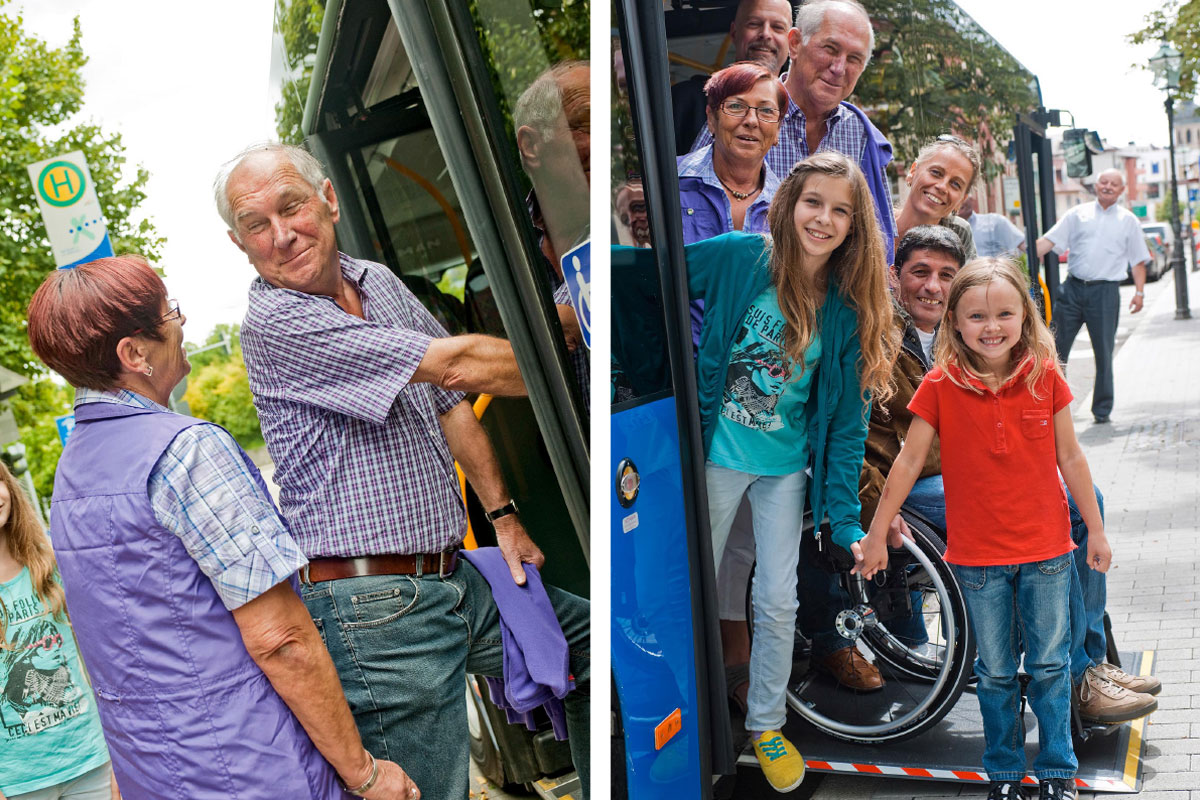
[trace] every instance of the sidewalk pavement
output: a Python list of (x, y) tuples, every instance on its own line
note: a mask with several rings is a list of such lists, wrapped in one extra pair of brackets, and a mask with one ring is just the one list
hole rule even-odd
[[(1200, 569), (1200, 357), (1200, 273), (1188, 273), (1192, 320), (1176, 321), (1173, 278), (1163, 277), (1140, 321), (1117, 352), (1114, 363), (1116, 395), (1111, 424), (1093, 425), (1088, 396), (1074, 403), (1076, 430), (1097, 484), (1105, 496), (1107, 534), (1114, 551), (1114, 564), (1108, 575), (1108, 609), (1120, 651), (1155, 650), (1155, 673), (1164, 681), (1158, 709), (1147, 725), (1143, 788), (1137, 800), (1200, 800)], [(815, 800), (914, 800), (937, 797), (985, 797), (985, 788), (947, 783), (826, 775), (811, 797)], [(1086, 338), (1081, 338), (1075, 346), (1090, 359)]]

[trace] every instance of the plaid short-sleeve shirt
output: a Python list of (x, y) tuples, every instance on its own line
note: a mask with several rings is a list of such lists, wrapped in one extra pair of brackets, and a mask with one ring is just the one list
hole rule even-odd
[(462, 400), (464, 395), (423, 383), (409, 384), (432, 338), (449, 335), (385, 266), (339, 254), (343, 277), (355, 284), (365, 318), (346, 313), (329, 297), (273, 287), (260, 278), (252, 284), (241, 340), (254, 400), (281, 491), (281, 510), (294, 536), (307, 557), (433, 552), (457, 543), (464, 536), (466, 520), (453, 459), (438, 419)]

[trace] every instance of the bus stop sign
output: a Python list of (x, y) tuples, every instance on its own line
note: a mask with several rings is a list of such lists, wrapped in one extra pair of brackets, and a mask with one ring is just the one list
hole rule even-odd
[(50, 242), (56, 265), (60, 268), (68, 268), (100, 258), (112, 256), (113, 251), (85, 156), (81, 151), (73, 151), (50, 159), (29, 164), (27, 168)]

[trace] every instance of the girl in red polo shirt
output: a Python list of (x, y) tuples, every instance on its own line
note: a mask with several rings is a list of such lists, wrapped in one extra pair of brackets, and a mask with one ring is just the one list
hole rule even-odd
[(979, 654), (975, 667), (986, 745), (983, 761), (991, 782), (988, 800), (1022, 799), (1021, 780), (1025, 777), (1024, 734), (1018, 715), (1020, 689), (1017, 674), (1023, 651), (1025, 671), (1033, 678), (1027, 692), (1039, 726), (1040, 750), (1033, 766), (1041, 800), (1073, 799), (1076, 767), (1070, 732), (1069, 593), (1073, 557), (1066, 497), (1058, 479), (1060, 472), (1088, 527), (1088, 565), (1106, 572), (1112, 559), (1086, 461), (1077, 441), (1069, 407), (1071, 393), (1058, 367), (1053, 338), (1032, 303), (1026, 278), (1009, 260), (982, 257), (967, 264), (953, 280), (935, 346), (936, 367), (928, 373), (908, 407), (915, 414), (903, 447), (890, 473), (855, 570), (868, 577), (887, 565), (888, 523), (899, 511), (921, 469), (935, 434), (940, 435), (949, 537), (945, 556), (962, 587)]

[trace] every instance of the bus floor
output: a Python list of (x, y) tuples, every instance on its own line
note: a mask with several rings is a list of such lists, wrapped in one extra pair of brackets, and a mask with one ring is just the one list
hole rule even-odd
[[(809, 775), (814, 777), (827, 774), (877, 776), (881, 778), (951, 782), (987, 786), (987, 777), (982, 765), (984, 739), (978, 702), (972, 685), (934, 729), (899, 743), (865, 745), (844, 742), (825, 735), (790, 713), (784, 732), (804, 755)], [(1146, 728), (1149, 716), (1126, 724), (1091, 730), (1085, 742), (1075, 737), (1075, 749), (1079, 764), (1076, 780), (1079, 790), (1100, 793), (1135, 793), (1141, 790)], [(722, 778), (714, 789), (715, 798), (763, 798), (762, 787), (766, 787), (752, 751), (746, 750), (740, 754), (738, 776)], [(1151, 674), (1154, 658), (1153, 650), (1140, 653), (1121, 653), (1121, 662), (1131, 674)], [(1037, 721), (1028, 706), (1024, 715), (1027, 763), (1033, 764), (1037, 749)], [(813, 796), (820, 783), (809, 777), (794, 796), (798, 800)], [(1032, 777), (1026, 777), (1026, 784), (1037, 785)]]

